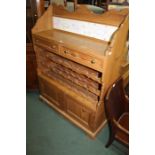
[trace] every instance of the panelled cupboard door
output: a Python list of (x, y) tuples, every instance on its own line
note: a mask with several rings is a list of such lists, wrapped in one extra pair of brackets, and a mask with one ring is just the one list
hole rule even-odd
[(66, 103), (66, 112), (71, 116), (77, 120), (88, 128), (91, 128), (91, 124), (89, 123), (92, 123), (93, 119), (92, 121), (93, 116), (92, 118), (93, 113), (92, 111), (84, 107), (77, 102), (79, 101), (77, 101), (71, 97), (66, 95), (65, 97)]
[(41, 94), (49, 100), (55, 105), (61, 109), (63, 110), (64, 108), (64, 97), (63, 92), (53, 85), (47, 81), (43, 79), (40, 77), (39, 78), (39, 82)]

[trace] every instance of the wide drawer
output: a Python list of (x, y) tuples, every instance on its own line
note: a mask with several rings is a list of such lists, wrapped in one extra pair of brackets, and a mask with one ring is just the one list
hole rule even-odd
[(55, 52), (53, 51), (58, 52), (59, 51), (59, 47), (58, 43), (54, 42), (56, 41), (51, 41), (49, 42), (39, 38), (35, 38), (34, 41), (35, 44), (44, 48), (50, 51)]
[(103, 64), (102, 60), (99, 59), (84, 53), (73, 50), (63, 46), (61, 46), (60, 49), (60, 55), (61, 55), (67, 58), (77, 62), (84, 65), (99, 71), (102, 71), (102, 64)]

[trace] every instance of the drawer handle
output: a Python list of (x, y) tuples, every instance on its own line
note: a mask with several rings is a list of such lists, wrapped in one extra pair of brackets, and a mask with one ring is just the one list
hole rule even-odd
[(80, 56), (76, 53), (73, 53), (67, 50), (64, 51), (65, 54), (69, 54), (74, 57), (78, 57)]
[(92, 61), (91, 59), (91, 63), (94, 64), (97, 62), (93, 59)]

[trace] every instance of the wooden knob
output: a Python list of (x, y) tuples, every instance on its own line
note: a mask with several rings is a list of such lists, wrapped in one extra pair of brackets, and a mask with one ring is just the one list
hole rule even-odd
[(97, 62), (93, 59), (92, 61), (91, 59), (91, 63), (94, 64)]
[(69, 52), (66, 50), (63, 52), (66, 54)]

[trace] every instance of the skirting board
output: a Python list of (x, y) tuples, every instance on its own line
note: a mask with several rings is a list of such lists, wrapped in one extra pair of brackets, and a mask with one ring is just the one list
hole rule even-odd
[(106, 120), (99, 126), (95, 132), (92, 132), (85, 127), (81, 125), (81, 124), (66, 113), (61, 110), (54, 105), (54, 104), (44, 97), (45, 96), (40, 95), (40, 99), (44, 101), (49, 105), (52, 107), (66, 118), (70, 120), (72, 123), (76, 125), (87, 133), (90, 137), (94, 139), (96, 136), (106, 124), (107, 121)]

